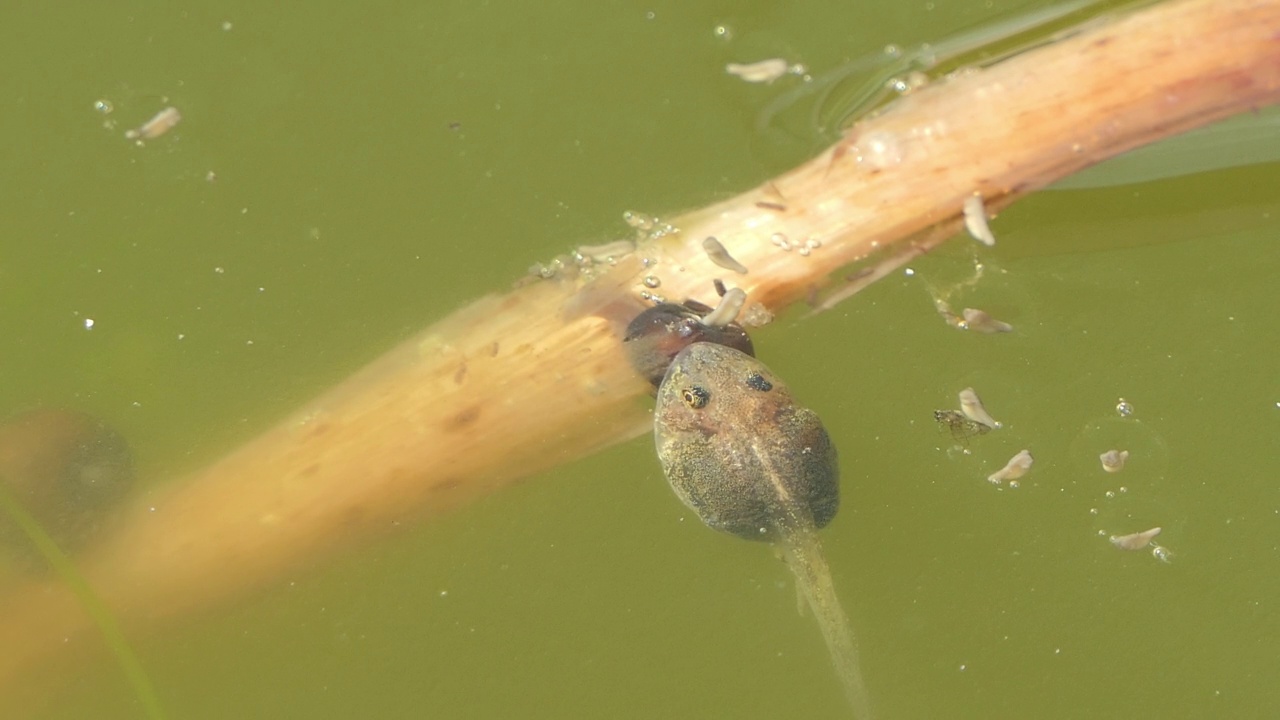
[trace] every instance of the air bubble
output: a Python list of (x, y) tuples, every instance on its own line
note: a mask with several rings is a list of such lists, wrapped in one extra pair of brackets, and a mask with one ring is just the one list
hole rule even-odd
[(643, 284), (649, 288), (656, 288), (660, 287), (661, 283), (660, 279), (657, 276), (649, 275), (643, 278)]
[(1122, 417), (1132, 417), (1135, 411), (1134, 406), (1122, 397), (1118, 401), (1115, 407), (1116, 413)]

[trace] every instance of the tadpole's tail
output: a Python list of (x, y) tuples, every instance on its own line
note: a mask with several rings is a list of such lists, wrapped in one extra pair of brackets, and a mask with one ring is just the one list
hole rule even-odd
[(803, 522), (799, 528), (779, 528), (782, 536), (780, 544), (787, 563), (795, 576), (797, 584), (818, 622), (837, 674), (856, 717), (860, 720), (870, 720), (871, 714), (869, 698), (862, 677), (856, 643), (850, 623), (838, 600), (829, 568), (824, 558), (816, 530), (811, 527), (803, 527)]

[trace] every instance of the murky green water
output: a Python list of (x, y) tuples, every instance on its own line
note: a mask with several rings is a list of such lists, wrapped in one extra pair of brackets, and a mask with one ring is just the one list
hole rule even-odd
[[(759, 112), (788, 85), (750, 86), (722, 75), (723, 62), (785, 55), (822, 72), (893, 42), (908, 46), (1001, 16), (1019, 3), (802, 4), (403, 3), (390, 0), (364, 5), (223, 3), (179, 12), (141, 1), (100, 8), (11, 5), (0, 11), (4, 135), (11, 141), (0, 181), (5, 210), (0, 228), (0, 415), (38, 404), (75, 406), (109, 420), (133, 442), (144, 477), (157, 479), (200, 466), (467, 299), (506, 286), (533, 261), (621, 232), (623, 210), (669, 213), (728, 196), (802, 160), (823, 142), (789, 126), (757, 130)], [(868, 685), (881, 717), (1266, 717), (1280, 707), (1277, 596), (1280, 586), (1280, 514), (1274, 288), (1280, 168), (1273, 164), (1118, 188), (1038, 194), (1001, 216), (981, 284), (953, 299), (1015, 323), (1017, 334), (984, 337), (952, 330), (933, 311), (929, 291), (970, 277), (973, 250), (962, 240), (827, 314), (802, 322), (788, 316), (756, 337), (761, 354), (825, 420), (843, 456), (845, 508), (823, 537), (839, 590), (860, 634)], [(646, 439), (552, 472), (368, 550), (299, 570), (256, 599), (135, 641), (171, 717), (840, 717), (843, 701), (812, 618), (798, 616), (788, 571), (764, 548), (710, 533), (670, 494)], [(138, 717), (139, 707), (107, 656), (78, 675), (40, 717)], [(930, 416), (973, 385), (1005, 426), (956, 453)], [(1114, 549), (1102, 535), (1156, 526), (1174, 562)], [(136, 148), (121, 135), (171, 103), (185, 116), (174, 132)], [(1025, 446), (1038, 460), (1018, 490), (996, 490), (984, 477)], [(1135, 452), (1123, 474), (1104, 475), (1095, 457), (1116, 442)], [(1137, 409), (1126, 422), (1113, 409), (1121, 396)]]

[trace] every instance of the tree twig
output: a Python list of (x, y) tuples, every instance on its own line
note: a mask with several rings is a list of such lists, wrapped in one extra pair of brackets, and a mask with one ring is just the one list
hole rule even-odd
[[(483, 299), (428, 328), (270, 430), (212, 465), (135, 503), (119, 533), (82, 561), (83, 572), (104, 602), (135, 628), (145, 628), (244, 594), (296, 566), (401, 522), (429, 516), (512, 482), (646, 431), (648, 385), (634, 374), (620, 350), (621, 329), (641, 308), (646, 276), (659, 278), (664, 296), (713, 303), (712, 277), (746, 289), (751, 301), (773, 312), (826, 290), (833, 274), (886, 249), (873, 274), (935, 245), (958, 227), (964, 200), (979, 193), (989, 211), (1079, 169), (1144, 143), (1280, 100), (1280, 0), (1182, 0), (1155, 6), (986, 68), (968, 71), (915, 92), (850, 129), (844, 140), (804, 165), (742, 195), (674, 220), (676, 232), (649, 242), (590, 280), (564, 275)], [(90, 628), (90, 621), (65, 587), (33, 581), (0, 599), (0, 695), (39, 659)], [(729, 273), (705, 254), (702, 240), (714, 235), (750, 273)]]

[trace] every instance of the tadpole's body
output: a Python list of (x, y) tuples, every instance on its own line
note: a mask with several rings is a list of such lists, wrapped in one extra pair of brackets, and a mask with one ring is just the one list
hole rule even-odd
[[(110, 509), (129, 493), (134, 477), (133, 457), (124, 438), (100, 420), (79, 412), (57, 409), (38, 409), (0, 421), (0, 482), (65, 550), (74, 550), (88, 542), (105, 524)], [(25, 545), (27, 540), (0, 510), (0, 542)]]
[(655, 412), (655, 437), (658, 455), (671, 488), (708, 526), (746, 539), (772, 541), (780, 548), (820, 626), (847, 696), (858, 717), (869, 717), (869, 705), (851, 627), (837, 597), (816, 531), (835, 517), (839, 502), (837, 453), (816, 413), (797, 404), (786, 385), (758, 360), (730, 347), (700, 341), (684, 348), (671, 363), (658, 390)]

